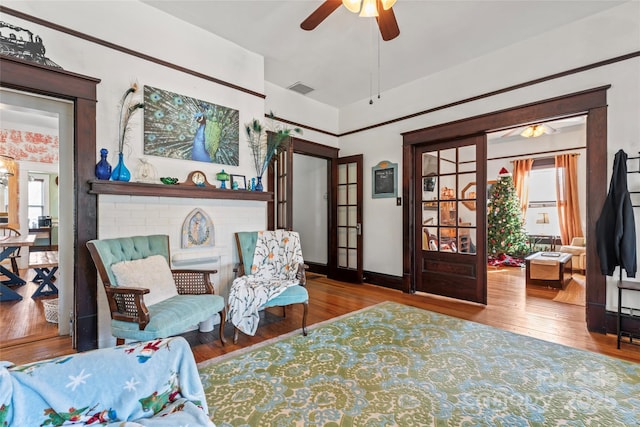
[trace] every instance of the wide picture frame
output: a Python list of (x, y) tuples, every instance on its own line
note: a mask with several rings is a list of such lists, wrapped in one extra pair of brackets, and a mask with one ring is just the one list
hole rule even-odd
[(239, 166), (239, 111), (234, 109), (150, 86), (144, 86), (144, 154), (183, 160), (189, 160), (235, 166)]

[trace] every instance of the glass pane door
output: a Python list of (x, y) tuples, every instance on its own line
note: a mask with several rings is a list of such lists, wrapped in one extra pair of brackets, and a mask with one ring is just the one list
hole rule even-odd
[(417, 167), (420, 172), (420, 184), (416, 189), (417, 209), (420, 209), (415, 218), (420, 218), (417, 247), (422, 249), (416, 255), (416, 263), (421, 267), (416, 282), (416, 290), (478, 302), (486, 303), (486, 285), (485, 280), (486, 262), (479, 256), (484, 249), (485, 229), (479, 226), (485, 223), (485, 202), (479, 203), (486, 194), (486, 185), (478, 184), (486, 181), (484, 167), (478, 167), (479, 159), (483, 158), (484, 139), (479, 136), (459, 141), (455, 141), (433, 147), (425, 147), (420, 150)]
[(337, 179), (336, 190), (337, 198), (336, 231), (337, 279), (358, 283), (362, 281), (362, 169), (362, 155), (338, 159), (337, 166)]

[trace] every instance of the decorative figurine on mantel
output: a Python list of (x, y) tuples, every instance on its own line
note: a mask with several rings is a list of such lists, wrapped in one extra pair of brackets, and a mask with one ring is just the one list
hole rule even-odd
[(139, 163), (137, 167), (136, 174), (136, 181), (144, 183), (157, 183), (157, 174), (156, 169), (148, 160), (143, 158), (139, 158)]
[(216, 174), (216, 179), (220, 181), (221, 183), (220, 189), (226, 189), (226, 180), (227, 182), (230, 178), (230, 175), (224, 171), (224, 168), (221, 172)]

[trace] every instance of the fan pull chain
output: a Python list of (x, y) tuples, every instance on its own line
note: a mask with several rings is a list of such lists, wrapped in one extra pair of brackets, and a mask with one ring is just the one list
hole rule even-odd
[[(370, 76), (370, 96), (369, 105), (373, 105), (373, 66), (371, 67)], [(370, 25), (370, 37), (374, 37), (375, 35), (373, 23), (374, 19), (369, 19)], [(374, 53), (373, 40), (370, 46), (370, 59), (373, 63)]]
[(377, 37), (378, 57), (378, 64), (377, 62), (378, 70), (378, 82), (377, 80), (378, 86), (378, 99), (382, 98), (381, 97), (380, 92), (381, 70), (380, 63), (381, 63), (380, 56), (380, 37)]

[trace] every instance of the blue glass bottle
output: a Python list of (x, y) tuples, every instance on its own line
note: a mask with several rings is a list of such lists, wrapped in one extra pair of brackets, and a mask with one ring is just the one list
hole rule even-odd
[(257, 178), (257, 182), (255, 186), (255, 191), (263, 192), (262, 176), (258, 176)]
[(97, 179), (102, 180), (109, 180), (111, 176), (112, 170), (112, 166), (108, 163), (107, 158), (108, 150), (104, 148), (100, 149), (101, 160), (96, 164), (95, 171), (95, 175)]
[(123, 158), (123, 154), (121, 151), (118, 155), (118, 161), (117, 165), (113, 169), (111, 177), (112, 181), (123, 181), (128, 182), (131, 177), (130, 172), (124, 164)]

